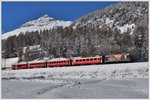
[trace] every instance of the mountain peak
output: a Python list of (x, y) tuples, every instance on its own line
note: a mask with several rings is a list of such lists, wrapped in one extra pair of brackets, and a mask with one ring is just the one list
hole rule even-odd
[(9, 37), (9, 36), (18, 35), (21, 33), (26, 33), (27, 31), (29, 32), (33, 31), (37, 31), (46, 30), (44, 29), (48, 30), (53, 29), (53, 28), (63, 26), (61, 27), (66, 27), (72, 24), (72, 21), (69, 21), (57, 20), (52, 17), (50, 17), (46, 14), (42, 16), (37, 19), (29, 21), (24, 24), (19, 28), (12, 31), (6, 33), (2, 35), (2, 38), (5, 39)]
[(49, 17), (46, 13), (46, 15), (44, 15), (40, 17), (36, 20), (33, 20), (26, 23), (21, 26), (21, 27), (25, 27), (36, 26), (41, 26), (46, 25), (52, 21), (56, 21), (55, 20), (53, 17)]
[(52, 17), (50, 17), (46, 14), (42, 16), (37, 19), (37, 21), (46, 21), (44, 20), (48, 21), (51, 21), (56, 20)]

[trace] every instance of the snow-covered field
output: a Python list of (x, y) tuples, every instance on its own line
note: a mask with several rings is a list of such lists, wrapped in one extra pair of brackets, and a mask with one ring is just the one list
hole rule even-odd
[(77, 66), (68, 67), (64, 67), (48, 68), (42, 68), (32, 69), (14, 70), (10, 70), (2, 71), (2, 78), (9, 78), (13, 77), (20, 78), (37, 77), (41, 77), (48, 78), (46, 77), (57, 78), (96, 78), (103, 79), (118, 78), (139, 77), (137, 78), (144, 77), (148, 77), (149, 68), (148, 67), (148, 62), (143, 62), (145, 63), (135, 63), (117, 64), (113, 64), (95, 65)]
[(13, 70), (8, 70), (2, 71), (2, 98), (50, 98), (48, 99), (57, 98), (85, 98), (83, 99), (90, 98), (101, 98), (99, 99), (108, 98), (148, 98), (148, 81), (149, 71), (148, 62), (144, 62), (142, 63), (137, 63), (115, 64), (98, 65), (78, 66), (69, 67), (51, 68), (35, 69)]
[(32, 98), (51, 99), (57, 99), (61, 98), (65, 99), (70, 98), (74, 99), (79, 98), (89, 99), (91, 98), (96, 99), (101, 99), (105, 98), (109, 99), (110, 98), (114, 99), (121, 98), (135, 98), (133, 99), (139, 98), (137, 99), (141, 98), (145, 99), (148, 98), (148, 78), (131, 78), (127, 79), (113, 79), (109, 80), (89, 79), (54, 79), (48, 82), (44, 82), (38, 81), (40, 82), (35, 82), (34, 80), (30, 81), (18, 81), (12, 80), (14, 81), (4, 80), (2, 82), (2, 98), (9, 99), (11, 98), (16, 99), (16, 98), (21, 99), (22, 98), (27, 99)]

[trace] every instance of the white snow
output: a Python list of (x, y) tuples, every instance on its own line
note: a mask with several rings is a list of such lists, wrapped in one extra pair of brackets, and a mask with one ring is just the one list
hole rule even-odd
[(43, 31), (44, 29), (48, 29), (48, 30), (59, 26), (66, 27), (70, 25), (71, 24), (73, 23), (70, 21), (56, 20), (54, 18), (50, 17), (47, 16), (49, 15), (45, 15), (41, 17), (36, 20), (30, 21), (22, 25), (23, 26), (15, 30), (2, 34), (2, 39), (7, 39), (8, 37), (16, 35), (17, 37), (20, 33), (20, 32), (24, 33), (28, 31), (29, 32), (35, 31), (39, 31), (41, 30)]
[(78, 66), (68, 67), (50, 68), (28, 69), (20, 70), (16, 70), (2, 71), (2, 98), (9, 99), (31, 99), (35, 98), (46, 99), (125, 99), (129, 98), (140, 99), (144, 99), (148, 98), (148, 77), (149, 69), (148, 62), (145, 62), (141, 63), (136, 63), (114, 64), (96, 65)]
[[(29, 50), (35, 50), (35, 49), (39, 51), (43, 49), (40, 48), (40, 45), (31, 45), (33, 46), (28, 46)], [(25, 52), (27, 48), (28, 47), (23, 47), (23, 53), (25, 53)]]
[(11, 65), (17, 63), (19, 59), (17, 58), (19, 57), (16, 57), (14, 58), (2, 59), (2, 64), (1, 62), (2, 68), (8, 67), (6, 68), (11, 67)]
[(114, 64), (96, 65), (79, 66), (65, 67), (47, 68), (30, 69), (16, 70), (2, 71), (2, 78), (7, 78), (14, 77), (18, 78), (19, 77), (37, 77), (42, 76), (46, 78), (48, 77), (55, 78), (96, 78), (103, 79), (118, 78), (135, 77), (148, 77), (148, 73), (149, 71), (148, 67), (148, 63), (144, 62), (146, 63), (134, 63), (118, 64)]
[(110, 25), (108, 26), (112, 27), (114, 20), (111, 20), (108, 18), (105, 19), (105, 24)]
[(132, 35), (135, 27), (135, 24), (132, 24), (128, 25), (130, 24), (126, 24), (123, 26), (117, 26), (117, 27), (121, 32), (122, 33), (127, 32), (128, 29), (131, 29), (130, 35)]
[(148, 99), (148, 78), (130, 78), (128, 79), (113, 79), (109, 80), (89, 79), (53, 79), (45, 80), (41, 81), (41, 79), (37, 81), (33, 80), (7, 80), (2, 80), (2, 98), (5, 99), (132, 99)]

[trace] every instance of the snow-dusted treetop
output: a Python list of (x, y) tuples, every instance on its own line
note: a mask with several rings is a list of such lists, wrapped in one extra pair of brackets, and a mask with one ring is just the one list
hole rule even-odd
[(46, 29), (48, 29), (48, 30), (56, 27), (63, 26), (61, 27), (66, 27), (72, 24), (72, 21), (69, 21), (57, 20), (53, 18), (48, 16), (49, 15), (46, 15), (42, 16), (39, 18), (38, 19), (27, 22), (24, 24), (19, 28), (9, 32), (5, 33), (2, 35), (2, 39), (5, 39), (9, 37), (9, 36), (18, 35), (22, 32), (23, 33), (27, 32), (27, 31), (29, 32), (34, 31), (38, 31)]

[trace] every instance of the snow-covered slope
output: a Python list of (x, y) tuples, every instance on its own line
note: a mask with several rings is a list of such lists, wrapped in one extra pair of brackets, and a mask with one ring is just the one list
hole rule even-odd
[(66, 27), (72, 24), (72, 22), (70, 21), (57, 20), (53, 18), (48, 16), (49, 15), (45, 15), (43, 16), (42, 16), (36, 20), (33, 20), (26, 23), (21, 26), (21, 27), (10, 32), (5, 33), (2, 35), (2, 39), (5, 39), (9, 37), (9, 36), (18, 35), (19, 35), (21, 31), (23, 33), (29, 31), (27, 32), (38, 31), (46, 29), (49, 29), (47, 30), (58, 27), (59, 26)]
[(137, 78), (148, 77), (149, 70), (148, 67), (148, 62), (145, 62), (141, 63), (134, 63), (118, 64), (114, 64), (96, 65), (78, 66), (68, 67), (50, 68), (45, 68), (33, 69), (15, 70), (6, 71), (2, 71), (2, 78), (13, 78), (11, 77), (20, 78), (32, 78), (36, 77), (53, 78), (95, 78), (102, 79), (119, 78), (132, 78), (130, 77)]
[[(122, 34), (126, 32), (129, 32), (131, 36), (133, 33), (135, 29), (136, 31), (137, 26), (142, 25), (140, 24), (148, 25), (148, 18), (147, 20), (148, 13), (148, 3), (146, 2), (120, 2), (122, 3), (117, 3), (107, 7), (103, 9), (98, 10), (94, 12), (92, 12), (84, 16), (83, 16), (76, 20), (73, 27), (75, 30), (76, 26), (80, 27), (78, 26), (94, 27), (94, 28), (98, 27), (101, 28), (108, 27), (114, 30), (114, 29), (118, 29), (120, 32)], [(144, 22), (143, 24), (143, 20)]]

